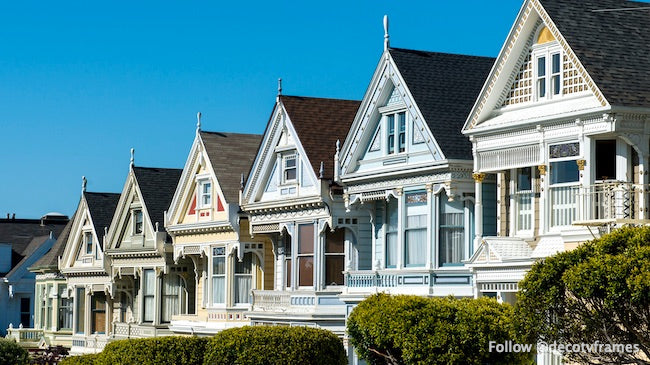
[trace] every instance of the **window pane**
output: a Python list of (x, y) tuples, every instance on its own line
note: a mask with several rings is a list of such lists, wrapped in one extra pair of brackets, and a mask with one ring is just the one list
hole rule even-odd
[(162, 316), (162, 322), (170, 322), (173, 315), (179, 314), (180, 306), (179, 300), (181, 289), (180, 276), (173, 274), (168, 274), (163, 276), (163, 287)]
[(213, 257), (213, 275), (218, 275), (225, 274), (225, 257), (223, 256), (216, 256), (218, 257)]
[(326, 256), (325, 263), (325, 285), (343, 285), (344, 281), (343, 271), (344, 269), (344, 256), (340, 255), (336, 256)]
[(85, 329), (85, 288), (77, 288), (76, 295), (77, 309), (76, 307), (77, 327), (77, 333), (83, 333)]
[(292, 276), (291, 263), (292, 263), (291, 259), (286, 259), (286, 287), (291, 287), (291, 274)]
[(296, 160), (295, 156), (293, 156), (285, 159), (285, 167), (295, 167), (296, 165)]
[(579, 181), (579, 172), (577, 164), (575, 160), (568, 160), (570, 161), (551, 162), (550, 166), (551, 184), (567, 183), (571, 182), (575, 182)]
[(92, 295), (92, 327), (91, 331), (94, 333), (105, 333), (106, 319), (106, 298), (104, 292), (98, 292)]
[(307, 256), (305, 257), (299, 257), (298, 260), (299, 286), (313, 286), (313, 256)]
[(408, 266), (423, 266), (426, 262), (426, 228), (420, 228), (416, 229), (410, 229), (405, 232), (405, 264)]
[(225, 303), (225, 277), (221, 276), (217, 276), (212, 278), (212, 303)]
[(616, 178), (616, 140), (596, 140), (596, 173), (595, 180), (608, 180)]
[(395, 267), (397, 264), (397, 232), (391, 232), (386, 234), (386, 267)]
[(395, 130), (394, 115), (391, 115), (387, 116), (388, 129), (387, 144), (387, 148), (388, 154), (391, 154), (395, 152)]
[(285, 170), (285, 181), (294, 180), (296, 180), (296, 176), (297, 176), (295, 168), (293, 168)]
[(556, 75), (552, 77), (552, 86), (553, 94), (555, 95), (559, 95), (560, 93), (560, 87), (561, 85), (560, 80), (560, 76), (558, 75)]
[(538, 60), (538, 76), (541, 77), (542, 77), (546, 75), (545, 68), (546, 64), (545, 57), (540, 57), (536, 60)]
[(146, 269), (145, 271), (144, 269), (143, 280), (143, 286), (144, 284), (143, 293), (146, 295), (153, 295), (155, 290), (155, 275), (154, 271), (150, 269)]
[(235, 275), (235, 303), (249, 303), (250, 293), (251, 290), (252, 278), (250, 274), (248, 275)]
[(397, 230), (398, 222), (398, 209), (397, 200), (395, 199), (390, 199), (390, 200), (387, 204), (387, 231), (392, 232), (390, 231), (395, 231)]
[(439, 261), (440, 265), (452, 263), (459, 263), (463, 260), (465, 255), (464, 228), (464, 210), (463, 203), (456, 200), (452, 202), (448, 201), (447, 197), (444, 193), (440, 195), (441, 202), (440, 207), (439, 248)]
[(325, 247), (326, 253), (343, 253), (344, 251), (345, 229), (337, 229), (333, 232), (327, 229), (326, 236), (326, 240)]
[(559, 73), (560, 71), (560, 54), (558, 53), (552, 55), (552, 73)]
[(314, 252), (314, 224), (300, 224), (299, 227), (299, 231), (298, 254), (310, 254)]
[(88, 232), (87, 232), (83, 235), (85, 236), (86, 244), (86, 253), (91, 255), (93, 247), (92, 237), (92, 233)]
[(152, 322), (154, 319), (155, 304), (153, 296), (148, 296), (144, 297), (144, 321), (148, 322)]
[(248, 252), (244, 254), (244, 256), (242, 262), (241, 262), (237, 258), (235, 265), (235, 273), (238, 274), (249, 274), (252, 272), (251, 270), (253, 258), (253, 254), (252, 252)]
[(532, 169), (531, 167), (527, 167), (525, 168), (521, 168), (517, 170), (517, 190), (520, 191), (529, 191), (532, 189), (531, 182)]
[(540, 79), (538, 79), (537, 84), (538, 97), (545, 97), (546, 89), (546, 79), (544, 78)]

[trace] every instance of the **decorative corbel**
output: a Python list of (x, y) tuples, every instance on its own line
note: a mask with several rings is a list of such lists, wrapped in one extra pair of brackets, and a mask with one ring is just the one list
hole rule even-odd
[(586, 164), (586, 160), (582, 159), (578, 159), (580, 160), (576, 160), (577, 166), (578, 164), (578, 169), (581, 171), (583, 171)]
[(546, 174), (547, 170), (547, 166), (545, 165), (538, 165), (538, 169), (541, 176), (547, 175)]
[(486, 174), (484, 173), (474, 173), (473, 172), (472, 177), (476, 183), (482, 183), (486, 176)]

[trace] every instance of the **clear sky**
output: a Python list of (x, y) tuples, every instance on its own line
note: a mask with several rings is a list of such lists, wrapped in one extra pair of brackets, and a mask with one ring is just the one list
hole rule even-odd
[(79, 201), (82, 174), (88, 178), (88, 191), (121, 192), (128, 171), (131, 146), (135, 148), (135, 165), (182, 168), (194, 137), (197, 111), (202, 112), (203, 130), (262, 134), (275, 100), (278, 76), (283, 78), (283, 94), (354, 99), (362, 98), (383, 49), (383, 14), (389, 14), (391, 45), (396, 47), (496, 57), (523, 1), (516, 0), (418, 1), (359, 0), (299, 1), (147, 1), (20, 1), (0, 1), (0, 217), (12, 212), (21, 218), (35, 218), (54, 210), (71, 216)]

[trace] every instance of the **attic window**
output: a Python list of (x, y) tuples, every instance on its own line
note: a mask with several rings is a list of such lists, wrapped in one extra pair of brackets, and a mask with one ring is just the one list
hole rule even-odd
[(84, 232), (84, 241), (85, 251), (88, 255), (92, 254), (93, 250), (93, 244), (92, 233), (90, 232)]
[(406, 112), (398, 112), (398, 113), (386, 115), (387, 125), (387, 154), (394, 154), (397, 150), (400, 154), (405, 151), (406, 141)]
[(212, 191), (211, 182), (208, 180), (203, 180), (198, 182), (199, 188), (199, 202), (200, 208), (207, 208), (211, 206), (212, 202)]
[(133, 216), (133, 228), (134, 226), (133, 232), (135, 235), (139, 235), (143, 233), (143, 214), (141, 209), (135, 209), (132, 214)]
[(283, 171), (283, 183), (288, 183), (295, 182), (297, 177), (297, 157), (295, 154), (283, 156), (283, 163), (282, 161)]
[(538, 100), (551, 99), (562, 94), (562, 68), (563, 66), (560, 46), (548, 29), (545, 26), (539, 33), (537, 40), (537, 44), (534, 45), (531, 53), (534, 61), (535, 89), (535, 96)]

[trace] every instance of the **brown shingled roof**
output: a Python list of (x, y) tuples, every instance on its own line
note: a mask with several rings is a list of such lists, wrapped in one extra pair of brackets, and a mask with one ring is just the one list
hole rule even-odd
[(354, 119), (356, 113), (360, 105), (360, 101), (322, 98), (291, 96), (281, 95), (280, 99), (295, 129), (301, 144), (307, 154), (316, 175), (319, 175), (321, 160), (324, 165), (324, 179), (333, 179), (333, 167), (337, 140), (344, 140)]

